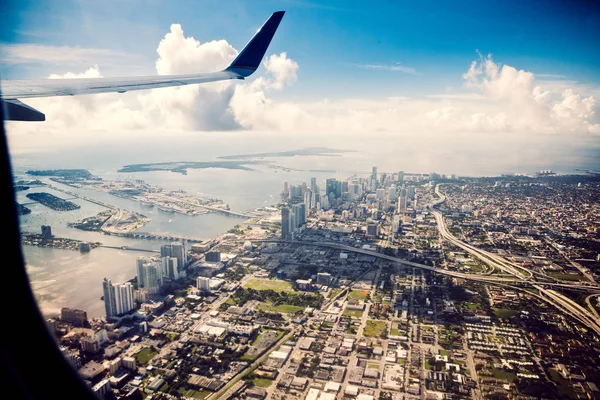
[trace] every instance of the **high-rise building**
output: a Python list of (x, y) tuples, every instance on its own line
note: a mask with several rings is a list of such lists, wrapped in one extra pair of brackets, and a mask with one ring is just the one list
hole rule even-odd
[(329, 200), (332, 200), (336, 198), (337, 184), (337, 180), (334, 178), (328, 178), (326, 181), (326, 195), (328, 196)]
[(396, 187), (396, 186), (397, 185), (394, 184), (390, 185), (388, 193), (388, 200), (391, 201), (395, 201), (397, 196)]
[(400, 226), (400, 216), (398, 215), (394, 215), (393, 217), (391, 226), (392, 234), (393, 235), (397, 234), (399, 230)]
[(291, 215), (291, 211), (288, 207), (284, 207), (282, 208), (281, 217), (281, 223), (282, 227), (281, 236), (282, 240), (290, 240), (291, 238), (291, 221), (290, 223)]
[(43, 225), (41, 227), (41, 232), (43, 239), (51, 239), (53, 235), (52, 236), (51, 226)]
[(177, 258), (168, 256), (164, 256), (166, 257), (161, 257), (162, 271), (163, 276), (175, 280), (179, 279), (178, 263)]
[(321, 208), (325, 210), (328, 210), (330, 206), (329, 201), (329, 196), (326, 194), (321, 197)]
[(149, 295), (153, 295), (158, 294), (163, 282), (162, 264), (160, 267), (153, 261), (145, 257), (146, 261), (144, 263), (141, 256), (137, 261), (137, 273), (138, 289), (145, 289)]
[(111, 280), (104, 278), (103, 283), (103, 295), (105, 307), (105, 312), (107, 320), (117, 315), (116, 310), (115, 298), (114, 289)]
[(210, 292), (210, 278), (206, 277), (197, 277), (196, 282), (197, 288), (204, 292)]
[(287, 199), (289, 198), (289, 189), (288, 182), (286, 181), (284, 181), (282, 187), (282, 191), (281, 196), (282, 194), (282, 199), (286, 200)]
[(85, 310), (73, 309), (65, 307), (61, 309), (61, 320), (72, 324), (75, 326), (80, 327), (84, 326), (87, 321), (87, 313)]
[(185, 244), (180, 242), (173, 242), (172, 244), (166, 245), (161, 246), (161, 257), (172, 257), (177, 259), (177, 266), (180, 276), (182, 275), (181, 271), (183, 271), (187, 265), (187, 254)]
[(399, 170), (397, 179), (398, 183), (398, 186), (401, 186), (403, 184), (404, 178), (404, 171), (400, 171)]
[(409, 186), (407, 189), (407, 195), (410, 200), (414, 200), (416, 192), (416, 190), (415, 186)]
[(317, 276), (317, 283), (325, 286), (329, 286), (331, 284), (332, 278), (331, 274), (327, 273), (318, 273)]
[(178, 264), (178, 268), (181, 270), (185, 269), (187, 265), (187, 255), (186, 251), (185, 244), (180, 242), (175, 242), (170, 244), (172, 253), (171, 256), (177, 258)]
[(404, 188), (402, 188), (400, 192), (400, 194), (398, 206), (398, 211), (401, 212), (405, 212), (407, 209), (407, 190)]
[(367, 235), (373, 237), (378, 237), (380, 232), (380, 225), (378, 224), (368, 224), (367, 229)]
[(124, 314), (134, 309), (135, 307), (133, 285), (129, 282), (122, 284), (113, 284), (111, 280), (104, 278), (103, 283), (103, 288), (106, 318), (109, 319), (112, 317)]
[(127, 313), (135, 308), (134, 294), (134, 290), (133, 285), (129, 282), (127, 282), (122, 284), (114, 285), (116, 314), (119, 315)]
[(292, 226), (294, 230), (302, 226), (306, 223), (306, 205), (303, 203), (298, 203), (300, 204), (295, 204), (292, 206), (293, 222)]
[(304, 202), (306, 205), (307, 209), (311, 209), (314, 207), (313, 202), (313, 200), (314, 198), (312, 189), (307, 189), (304, 195)]
[(384, 188), (380, 188), (376, 190), (376, 199), (379, 200), (384, 200), (385, 198), (385, 190)]
[(316, 177), (312, 177), (311, 180), (311, 187), (310, 187), (313, 192), (318, 192), (317, 182)]
[(221, 253), (218, 251), (210, 251), (206, 253), (205, 254), (205, 260), (209, 262), (220, 262), (221, 260)]
[(372, 172), (371, 176), (372, 180), (375, 180), (373, 181), (377, 182), (377, 167), (375, 164), (372, 168)]

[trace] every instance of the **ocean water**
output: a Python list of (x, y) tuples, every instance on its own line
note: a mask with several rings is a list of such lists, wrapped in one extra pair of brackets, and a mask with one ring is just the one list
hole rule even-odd
[[(283, 180), (296, 185), (315, 177), (322, 188), (326, 178), (333, 177), (340, 179), (354, 175), (367, 176), (375, 164), (380, 172), (444, 173), (471, 176), (485, 176), (519, 172), (532, 173), (546, 168), (563, 173), (600, 169), (600, 141), (590, 137), (527, 136), (459, 135), (452, 136), (418, 135), (397, 136), (387, 133), (357, 135), (329, 134), (283, 134), (246, 132), (149, 134), (147, 138), (139, 135), (99, 136), (91, 140), (89, 136), (61, 138), (43, 137), (31, 144), (26, 138), (9, 136), (9, 144), (15, 176), (25, 178), (27, 169), (68, 168), (83, 168), (104, 179), (140, 179), (167, 189), (180, 190), (223, 199), (235, 212), (277, 204)], [(146, 253), (108, 249), (95, 249), (86, 255), (74, 251), (24, 246), (28, 274), (41, 308), (47, 314), (56, 313), (64, 306), (86, 309), (89, 315), (98, 317), (104, 315), (101, 280), (105, 277), (117, 282), (128, 280), (135, 275), (135, 258)], [(244, 220), (219, 214), (188, 216), (163, 212), (134, 202), (91, 190), (67, 188), (91, 198), (146, 215), (153, 220), (141, 230), (210, 238), (224, 232)], [(126, 164), (178, 161), (214, 161), (220, 156), (293, 150), (305, 147), (328, 147), (350, 151), (342, 154), (314, 156), (270, 157), (262, 159), (291, 170), (274, 169), (266, 165), (250, 166), (253, 170), (219, 169), (189, 169), (187, 175), (161, 171), (129, 173), (117, 172)], [(80, 210), (56, 212), (40, 204), (29, 204), (32, 214), (20, 218), (23, 232), (39, 232), (41, 225), (50, 225), (55, 236), (101, 242), (105, 244), (158, 250), (162, 242), (119, 238), (70, 228), (66, 224), (102, 212), (102, 206), (77, 199), (73, 201), (81, 206)], [(20, 203), (30, 203), (25, 195), (33, 190), (16, 194)], [(57, 192), (58, 197), (66, 197), (64, 193)]]

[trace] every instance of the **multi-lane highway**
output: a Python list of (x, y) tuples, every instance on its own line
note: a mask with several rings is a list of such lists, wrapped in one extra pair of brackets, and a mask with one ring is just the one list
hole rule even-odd
[[(566, 296), (554, 290), (553, 288), (584, 288), (597, 293), (600, 292), (600, 287), (592, 281), (588, 284), (578, 284), (559, 282), (555, 279), (551, 282), (538, 282), (531, 280), (533, 274), (525, 269), (513, 263), (508, 262), (501, 257), (467, 244), (459, 240), (455, 237), (447, 230), (443, 216), (440, 211), (433, 209), (432, 212), (435, 217), (440, 235), (445, 239), (486, 263), (492, 266), (512, 275), (520, 281), (518, 286), (521, 286), (525, 283), (538, 291), (537, 297), (552, 305), (566, 314), (578, 320), (590, 329), (600, 335), (600, 320), (596, 312), (592, 312), (578, 304)], [(445, 201), (445, 196), (439, 191), (439, 184), (434, 192), (440, 197), (434, 204), (437, 206)], [(537, 274), (542, 277), (547, 277), (542, 274)]]

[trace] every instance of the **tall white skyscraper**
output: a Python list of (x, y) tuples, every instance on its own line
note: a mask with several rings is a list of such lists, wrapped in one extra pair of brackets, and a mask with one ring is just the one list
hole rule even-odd
[(105, 308), (106, 319), (108, 320), (112, 317), (117, 315), (116, 311), (116, 307), (114, 290), (111, 279), (104, 278), (103, 283), (103, 293)]
[(321, 205), (322, 209), (326, 210), (329, 209), (330, 205), (329, 204), (329, 198), (326, 194), (321, 197)]
[(395, 184), (391, 184), (388, 193), (388, 200), (391, 201), (395, 201), (397, 196), (396, 187), (396, 185)]
[(111, 280), (104, 278), (103, 283), (103, 289), (105, 306), (106, 318), (109, 319), (112, 317), (124, 314), (134, 309), (135, 308), (134, 293), (133, 285), (129, 282), (121, 284), (113, 284)]
[(313, 208), (314, 206), (312, 202), (313, 202), (314, 197), (313, 192), (311, 189), (307, 189), (304, 195), (304, 203), (309, 210)]
[(380, 188), (376, 190), (376, 198), (379, 200), (384, 200), (385, 198), (385, 190), (384, 188)]
[(134, 290), (133, 285), (129, 282), (117, 285), (114, 285), (115, 301), (117, 315), (125, 314), (135, 308), (134, 294)]
[(164, 257), (161, 257), (162, 272), (163, 276), (175, 280), (179, 279), (178, 263), (177, 258), (168, 256)]
[(138, 258), (137, 273), (138, 288), (143, 289), (147, 291), (149, 295), (153, 295), (159, 293), (161, 287), (163, 282), (162, 266), (159, 266), (158, 263), (148, 259), (148, 262), (144, 263), (140, 263), (140, 261)]

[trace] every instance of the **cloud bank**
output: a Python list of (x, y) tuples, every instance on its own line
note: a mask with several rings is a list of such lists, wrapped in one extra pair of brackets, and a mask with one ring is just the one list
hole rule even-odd
[[(221, 82), (122, 94), (108, 94), (61, 98), (32, 99), (27, 102), (47, 114), (47, 122), (40, 124), (10, 123), (8, 133), (31, 132), (75, 132), (79, 135), (101, 131), (108, 134), (125, 130), (143, 130), (226, 131), (239, 130), (348, 133), (382, 132), (392, 134), (441, 134), (454, 132), (479, 134), (486, 133), (585, 135), (600, 135), (600, 124), (595, 113), (598, 103), (593, 96), (582, 96), (572, 87), (564, 87), (560, 90), (537, 81), (534, 73), (497, 63), (491, 55), (474, 60), (462, 76), (464, 84), (460, 91), (417, 98), (395, 97), (375, 99), (315, 99), (306, 103), (272, 98), (272, 93), (297, 83), (299, 65), (284, 52), (268, 56), (263, 63), (264, 72), (260, 71), (247, 82)], [(223, 39), (203, 43), (186, 35), (179, 24), (174, 24), (157, 46), (156, 72), (160, 75), (215, 71), (226, 67), (239, 52)], [(95, 66), (80, 74), (51, 75), (51, 78), (100, 77), (100, 69)], [(390, 69), (374, 65), (370, 69)]]

